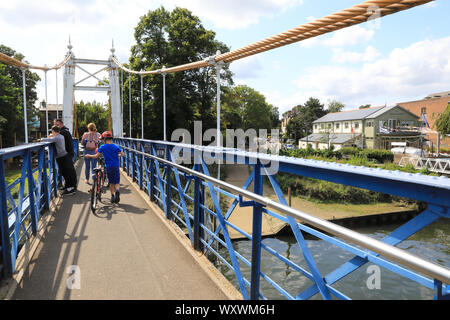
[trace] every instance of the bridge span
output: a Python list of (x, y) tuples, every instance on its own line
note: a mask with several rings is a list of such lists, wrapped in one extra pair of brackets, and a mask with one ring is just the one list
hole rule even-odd
[[(149, 299), (153, 300), (204, 299), (239, 299), (239, 294), (203, 255), (190, 248), (189, 241), (166, 220), (161, 215), (162, 211), (155, 206), (146, 202), (129, 180), (122, 174), (121, 181), (122, 198), (120, 204), (111, 204), (107, 194), (104, 195), (104, 203), (94, 215), (91, 211), (89, 204), (89, 186), (81, 180), (78, 185), (78, 193), (60, 200), (54, 212), (48, 219), (46, 230), (29, 261), (11, 283), (12, 287), (5, 298), (12, 299), (102, 299)], [(82, 159), (77, 162), (77, 172), (79, 177), (84, 165)], [(75, 281), (79, 274), (79, 282)]]
[[(121, 158), (122, 174), (121, 204), (113, 205), (106, 199), (95, 215), (90, 212), (88, 186), (80, 182), (78, 194), (60, 199), (57, 195), (58, 172), (54, 157), (54, 146), (47, 142), (0, 150), (1, 249), (3, 282), (4, 297), (14, 299), (267, 299), (269, 295), (260, 288), (261, 281), (267, 282), (279, 298), (294, 299), (339, 299), (362, 298), (348, 296), (339, 286), (339, 281), (356, 272), (364, 272), (363, 265), (372, 264), (398, 275), (400, 285), (405, 278), (420, 290), (437, 299), (449, 298), (450, 269), (444, 264), (410, 254), (397, 246), (414, 234), (440, 219), (449, 219), (450, 184), (448, 178), (428, 176), (255, 153), (226, 148), (208, 147), (138, 139), (115, 139), (125, 151), (125, 157)], [(278, 172), (319, 179), (423, 201), (427, 208), (380, 241), (289, 207), (277, 180), (277, 173), (268, 171), (276, 161)], [(296, 239), (301, 255), (295, 258), (277, 251), (262, 239), (263, 215), (287, 223)], [(250, 169), (246, 183), (241, 188), (215, 178), (210, 173), (212, 160), (247, 165)], [(305, 236), (312, 236), (322, 240), (337, 252), (342, 252), (342, 265), (317, 265), (315, 249), (308, 246)], [(268, 274), (269, 269), (287, 265), (295, 274), (294, 279), (305, 279), (299, 287), (274, 281)], [(236, 206), (253, 208), (251, 232), (244, 230), (230, 220)], [(14, 183), (6, 184), (4, 162), (11, 157), (23, 157), (21, 175)], [(230, 236), (231, 228), (252, 242), (251, 252), (243, 252)], [(234, 287), (212, 266), (211, 260), (219, 263), (221, 271), (228, 268), (234, 275)], [(278, 202), (263, 197), (263, 188), (272, 187), (278, 198)], [(179, 155), (186, 160), (195, 160), (193, 166), (179, 163)], [(273, 257), (268, 266), (263, 260), (268, 255)], [(18, 186), (18, 195), (12, 192)], [(264, 184), (263, 172), (267, 174)]]

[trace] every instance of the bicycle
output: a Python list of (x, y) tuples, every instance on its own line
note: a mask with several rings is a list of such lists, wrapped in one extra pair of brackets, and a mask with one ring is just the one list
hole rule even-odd
[(95, 214), (96, 210), (97, 210), (98, 202), (101, 202), (101, 196), (107, 175), (106, 176), (106, 171), (104, 163), (104, 159), (101, 155), (98, 160), (98, 166), (92, 171), (94, 172), (93, 183), (92, 187), (90, 191), (91, 195), (91, 209), (94, 214)]

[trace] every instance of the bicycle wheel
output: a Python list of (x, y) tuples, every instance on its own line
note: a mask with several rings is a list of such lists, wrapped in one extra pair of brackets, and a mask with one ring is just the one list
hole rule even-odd
[(102, 173), (103, 172), (99, 171), (97, 173), (97, 178), (96, 180), (98, 181), (97, 186), (97, 196), (98, 202), (101, 202), (102, 191), (103, 183), (104, 179), (103, 178)]
[(94, 176), (93, 183), (91, 191), (91, 209), (94, 214), (97, 208), (97, 199), (98, 201), (97, 194), (97, 184), (98, 186), (97, 178), (98, 177)]

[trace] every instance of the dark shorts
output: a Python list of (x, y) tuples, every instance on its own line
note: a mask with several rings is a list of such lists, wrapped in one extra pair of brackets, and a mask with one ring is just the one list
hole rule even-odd
[(120, 182), (120, 174), (119, 167), (107, 167), (106, 170), (108, 179), (108, 183), (113, 184), (119, 184)]

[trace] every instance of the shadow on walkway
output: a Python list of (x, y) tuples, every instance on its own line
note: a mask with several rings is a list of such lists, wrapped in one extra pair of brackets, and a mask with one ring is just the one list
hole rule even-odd
[[(121, 200), (119, 204), (110, 204), (109, 189), (105, 192), (103, 202), (95, 215), (90, 210), (90, 185), (85, 184), (83, 179), (79, 182), (77, 194), (64, 198), (60, 209), (49, 224), (49, 229), (43, 238), (18, 287), (13, 295), (13, 299), (173, 299), (227, 299), (223, 293), (149, 207), (145, 201), (135, 192), (126, 179), (121, 177)], [(82, 171), (84, 163), (79, 163), (77, 170), (78, 177)]]

